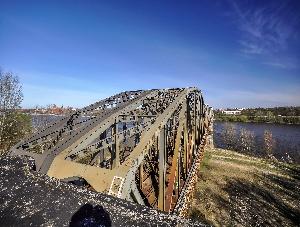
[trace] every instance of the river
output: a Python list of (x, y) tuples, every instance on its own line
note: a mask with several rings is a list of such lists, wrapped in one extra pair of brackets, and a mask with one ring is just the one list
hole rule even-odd
[(260, 156), (264, 156), (267, 154), (264, 150), (264, 134), (265, 130), (269, 130), (272, 134), (274, 141), (273, 153), (276, 158), (283, 161), (287, 161), (289, 160), (294, 162), (300, 164), (300, 125), (268, 124), (270, 123), (253, 123), (231, 122), (223, 122), (216, 121), (214, 124), (214, 141), (215, 147), (226, 148), (226, 144), (224, 144), (222, 137), (222, 133), (227, 124), (232, 126), (236, 129), (237, 137), (239, 137), (241, 129), (245, 129), (254, 133), (254, 139), (255, 149), (252, 151), (254, 155)]

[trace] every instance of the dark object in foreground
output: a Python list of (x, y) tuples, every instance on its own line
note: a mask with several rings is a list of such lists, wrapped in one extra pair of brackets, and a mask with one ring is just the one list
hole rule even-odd
[[(197, 226), (201, 225), (186, 219), (181, 218), (143, 206), (100, 193), (93, 192), (88, 189), (65, 183), (36, 172), (32, 170), (33, 166), (27, 158), (13, 157), (2, 157), (0, 160), (0, 226), (67, 226), (79, 220), (79, 225), (83, 221), (92, 221), (89, 215), (87, 219), (82, 218), (80, 209), (84, 206), (83, 213), (93, 205), (93, 212), (100, 214), (93, 220), (97, 221), (99, 217), (105, 224), (115, 226), (188, 226), (192, 225)], [(87, 208), (85, 204), (91, 204)], [(88, 227), (94, 225), (84, 225)]]
[(94, 227), (98, 226), (109, 227), (111, 226), (111, 222), (109, 213), (108, 212), (104, 210), (102, 206), (97, 205), (94, 207), (90, 204), (85, 204), (72, 216), (70, 224), (70, 227), (76, 227), (85, 226)]

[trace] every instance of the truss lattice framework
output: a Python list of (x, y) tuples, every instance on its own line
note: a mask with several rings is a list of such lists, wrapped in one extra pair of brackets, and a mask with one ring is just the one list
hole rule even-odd
[(83, 180), (93, 190), (110, 194), (123, 199), (134, 201), (140, 204), (144, 204), (164, 211), (181, 213), (187, 202), (197, 167), (201, 159), (209, 126), (212, 119), (212, 109), (205, 105), (200, 91), (196, 88), (177, 88), (175, 89), (160, 89), (123, 92), (93, 104), (65, 117), (19, 143), (11, 149), (10, 155), (28, 155), (35, 159), (36, 170), (62, 180), (67, 181)]

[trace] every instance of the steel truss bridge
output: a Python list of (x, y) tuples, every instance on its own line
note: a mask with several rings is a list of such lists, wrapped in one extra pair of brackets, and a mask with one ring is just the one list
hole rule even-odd
[(35, 160), (35, 170), (66, 182), (70, 182), (84, 186), (96, 191), (101, 192), (161, 210), (184, 216), (187, 210), (187, 205), (190, 199), (197, 174), (196, 173), (202, 158), (207, 139), (211, 132), (211, 127), (213, 116), (211, 108), (205, 105), (200, 91), (196, 88), (176, 88), (174, 89), (161, 89), (130, 91), (123, 92), (95, 103), (66, 116), (20, 142), (11, 149), (10, 155), (27, 155)]

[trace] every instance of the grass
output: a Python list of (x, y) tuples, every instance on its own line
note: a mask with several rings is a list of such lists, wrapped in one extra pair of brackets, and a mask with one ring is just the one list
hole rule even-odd
[(258, 158), (241, 154), (236, 152), (219, 149), (212, 149), (206, 151), (205, 155), (198, 174), (199, 179), (196, 185), (193, 202), (189, 213), (190, 217), (215, 226), (300, 226), (300, 166)]

